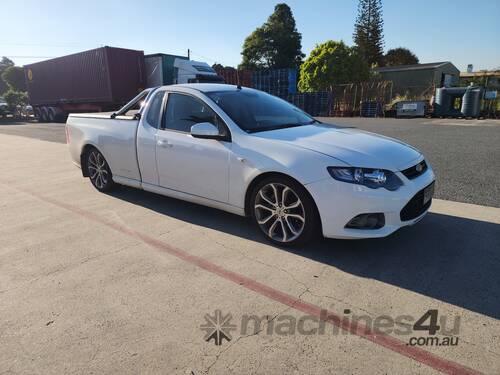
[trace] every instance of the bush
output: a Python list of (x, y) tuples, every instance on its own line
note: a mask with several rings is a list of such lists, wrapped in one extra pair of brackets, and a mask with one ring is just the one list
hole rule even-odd
[(15, 111), (17, 106), (20, 105), (26, 105), (28, 102), (28, 96), (26, 92), (22, 91), (18, 91), (11, 89), (8, 90), (8, 91), (4, 93), (3, 97), (7, 103), (11, 111)]
[(302, 92), (313, 91), (321, 91), (328, 90), (332, 85), (360, 82), (368, 79), (370, 74), (370, 67), (360, 56), (357, 49), (346, 45), (341, 41), (339, 42), (330, 40), (315, 47), (306, 60), (301, 66), (300, 71), (299, 88)]

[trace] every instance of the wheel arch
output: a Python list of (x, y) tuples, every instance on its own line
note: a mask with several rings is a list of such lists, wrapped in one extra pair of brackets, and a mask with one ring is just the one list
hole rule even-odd
[(255, 176), (248, 186), (245, 195), (244, 207), (245, 211), (245, 216), (252, 216), (251, 202), (250, 202), (253, 191), (258, 183), (267, 178), (273, 176), (277, 176), (292, 180), (296, 183), (303, 187), (306, 192), (313, 203), (315, 209), (319, 218), (319, 211), (316, 203), (314, 199), (308, 190), (307, 187), (295, 178), (285, 173), (272, 171), (268, 171), (270, 172), (265, 172)]
[(100, 152), (100, 151), (94, 144), (88, 143), (82, 147), (82, 150), (80, 154), (80, 164), (82, 172), (83, 177), (89, 177), (87, 165), (87, 160), (86, 156), (89, 151), (93, 149), (95, 149)]

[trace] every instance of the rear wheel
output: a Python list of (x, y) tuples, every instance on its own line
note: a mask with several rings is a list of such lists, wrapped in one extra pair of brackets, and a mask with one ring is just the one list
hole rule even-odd
[(87, 162), (87, 171), (91, 181), (94, 187), (101, 192), (105, 192), (110, 190), (113, 188), (114, 184), (111, 171), (107, 162), (101, 153), (97, 149), (93, 148), (87, 152), (86, 164)]
[(253, 217), (256, 224), (267, 239), (274, 243), (284, 246), (291, 246), (303, 244), (309, 241), (317, 234), (320, 227), (319, 218), (315, 204), (309, 194), (304, 187), (292, 179), (281, 176), (272, 176), (258, 183), (253, 192), (252, 197), (252, 201)]

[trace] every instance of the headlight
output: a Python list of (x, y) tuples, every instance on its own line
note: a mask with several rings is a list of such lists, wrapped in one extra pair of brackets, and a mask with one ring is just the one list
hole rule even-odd
[(396, 174), (388, 170), (380, 169), (373, 169), (349, 167), (328, 167), (327, 170), (334, 179), (345, 182), (362, 185), (374, 189), (382, 187), (392, 191), (397, 190), (403, 183)]

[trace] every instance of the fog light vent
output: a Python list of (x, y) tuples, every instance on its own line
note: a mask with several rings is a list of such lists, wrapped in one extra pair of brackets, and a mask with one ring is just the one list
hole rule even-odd
[(385, 217), (383, 213), (367, 213), (358, 215), (352, 219), (346, 224), (345, 228), (358, 229), (378, 229), (382, 228), (385, 224)]

